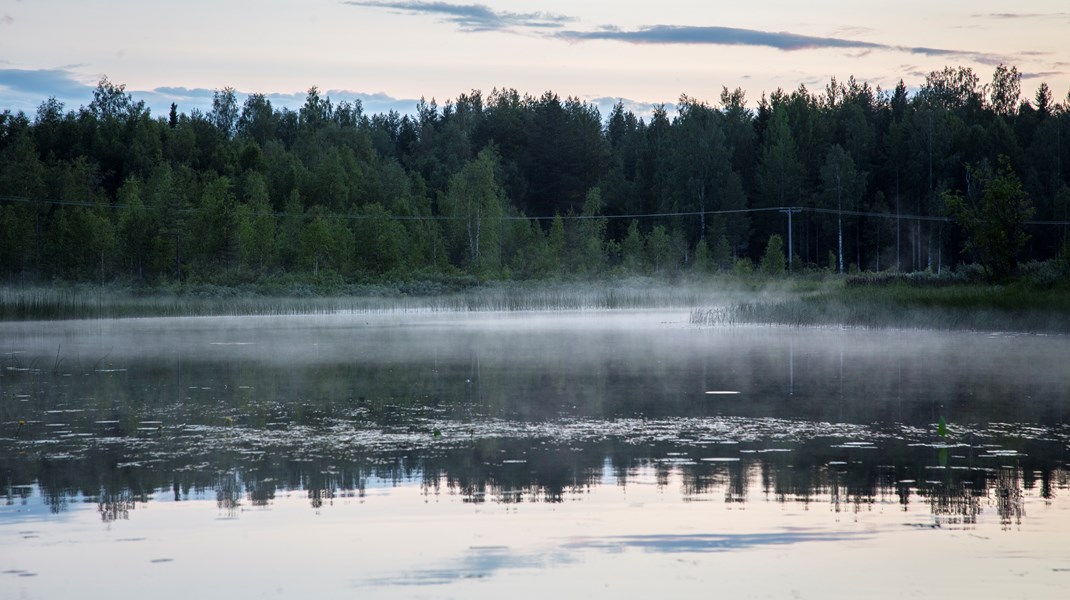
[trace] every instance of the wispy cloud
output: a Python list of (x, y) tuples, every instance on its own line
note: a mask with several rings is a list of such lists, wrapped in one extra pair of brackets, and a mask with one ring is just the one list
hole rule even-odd
[(831, 34), (835, 36), (854, 36), (867, 35), (877, 33), (877, 30), (869, 27), (859, 26), (843, 25), (833, 30)]
[[(986, 64), (1007, 63), (1009, 58), (981, 52), (914, 46), (894, 45), (840, 37), (809, 36), (795, 33), (717, 26), (653, 25), (626, 31), (610, 24), (590, 29), (566, 28), (567, 24), (578, 20), (570, 16), (543, 12), (522, 13), (498, 11), (482, 4), (455, 4), (446, 2), (361, 0), (344, 0), (344, 4), (368, 8), (388, 9), (406, 14), (436, 15), (457, 26), (463, 32), (506, 31), (540, 30), (545, 37), (571, 42), (596, 41), (614, 41), (635, 44), (662, 45), (715, 45), (765, 47), (786, 51), (821, 49), (839, 49), (855, 51), (853, 56), (860, 57), (874, 51), (893, 51), (930, 56), (958, 57)], [(842, 32), (858, 34), (872, 32), (864, 28), (842, 28)]]
[(971, 15), (972, 18), (983, 19), (997, 19), (1006, 20), (1029, 19), (1070, 19), (1070, 12), (1057, 12), (1053, 13), (980, 13)]
[(954, 56), (967, 58), (987, 64), (1005, 61), (1005, 57), (976, 52), (926, 47), (894, 45), (841, 38), (810, 36), (792, 33), (716, 26), (692, 26), (657, 25), (627, 31), (609, 27), (593, 31), (563, 31), (555, 33), (554, 37), (572, 42), (598, 40), (608, 40), (639, 44), (717, 45), (767, 47), (785, 51), (796, 51), (818, 49), (837, 49), (861, 51), (860, 57), (873, 50), (894, 51), (930, 56)]
[(390, 9), (411, 14), (427, 14), (441, 17), (446, 21), (457, 25), (462, 31), (471, 32), (498, 31), (516, 29), (556, 29), (576, 20), (572, 17), (543, 12), (519, 13), (494, 10), (484, 4), (454, 4), (443, 2), (424, 2), (418, 1), (402, 2), (349, 0), (342, 3), (355, 6)]
[(1030, 72), (1020, 73), (1023, 80), (1041, 79), (1061, 76), (1067, 73), (1064, 71), (1045, 71), (1041, 72)]
[(735, 45), (768, 47), (789, 51), (818, 48), (882, 49), (888, 47), (877, 43), (837, 38), (808, 36), (786, 32), (776, 32), (716, 26), (693, 26), (655, 25), (634, 30), (624, 30), (608, 27), (592, 31), (563, 31), (556, 33), (555, 37), (570, 41), (608, 40), (639, 44)]

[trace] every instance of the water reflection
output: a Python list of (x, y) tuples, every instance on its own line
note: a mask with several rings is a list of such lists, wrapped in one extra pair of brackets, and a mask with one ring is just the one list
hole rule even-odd
[[(1023, 497), (1027, 491), (1050, 500), (1055, 490), (1068, 488), (1063, 458), (1067, 432), (1048, 431), (1063, 441), (1025, 440), (1021, 451), (992, 463), (991, 444), (958, 444), (944, 462), (934, 444), (911, 442), (908, 429), (881, 432), (879, 441), (853, 446), (838, 434), (843, 425), (829, 425), (825, 434), (800, 424), (806, 436), (792, 441), (749, 438), (743, 440), (697, 441), (693, 431), (747, 431), (743, 422), (650, 422), (650, 429), (676, 431), (677, 437), (656, 441), (638, 436), (605, 434), (611, 423), (591, 424), (583, 439), (575, 426), (545, 437), (505, 437), (516, 424), (500, 422), (502, 437), (428, 438), (424, 447), (399, 446), (372, 452), (341, 445), (296, 459), (306, 449), (297, 442), (279, 445), (238, 430), (220, 448), (213, 445), (218, 429), (187, 436), (184, 442), (132, 439), (126, 443), (91, 444), (79, 459), (57, 459), (45, 453), (4, 460), (6, 506), (15, 506), (43, 500), (57, 514), (85, 498), (94, 499), (103, 521), (121, 520), (157, 494), (167, 494), (174, 502), (214, 495), (221, 517), (236, 518), (244, 505), (269, 507), (279, 490), (304, 490), (312, 509), (330, 507), (338, 496), (363, 498), (369, 488), (419, 483), (427, 495), (452, 494), (470, 503), (560, 502), (580, 498), (593, 487), (609, 485), (627, 488), (632, 480), (652, 476), (658, 487), (671, 489), (685, 500), (716, 500), (730, 505), (757, 502), (829, 506), (836, 514), (870, 510), (873, 504), (928, 505), (937, 526), (970, 527), (982, 512), (995, 511), (1004, 527), (1019, 526), (1025, 516)], [(126, 460), (131, 452), (158, 457), (135, 465)], [(41, 499), (34, 499), (33, 487), (13, 484), (18, 481), (35, 481)], [(749, 424), (761, 430), (789, 425), (780, 420), (774, 424)]]
[[(0, 377), (0, 484), (8, 507), (42, 501), (56, 514), (75, 502), (96, 502), (102, 521), (125, 520), (138, 505), (166, 495), (170, 501), (214, 497), (221, 517), (236, 518), (244, 507), (268, 507), (280, 491), (302, 490), (313, 509), (327, 509), (340, 497), (363, 497), (369, 488), (419, 482), (427, 494), (453, 494), (472, 504), (550, 502), (579, 499), (597, 485), (627, 486), (650, 472), (661, 487), (677, 486), (684, 501), (826, 505), (836, 514), (853, 514), (886, 502), (928, 506), (936, 526), (971, 527), (984, 512), (995, 511), (1004, 527), (1018, 527), (1026, 517), (1022, 495), (1033, 490), (1049, 500), (1067, 486), (1065, 449), (1070, 438), (1070, 378), (1062, 367), (1070, 342), (1060, 337), (992, 337), (970, 334), (769, 329), (698, 329), (643, 315), (605, 322), (567, 315), (554, 318), (457, 321), (435, 317), (406, 322), (363, 316), (346, 319), (186, 320), (4, 325)], [(934, 424), (945, 417), (950, 437), (938, 437)]]

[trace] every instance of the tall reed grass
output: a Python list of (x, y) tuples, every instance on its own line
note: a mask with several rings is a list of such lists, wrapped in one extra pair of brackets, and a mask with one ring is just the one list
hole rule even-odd
[(1057, 289), (1046, 289), (1027, 286), (996, 286), (972, 284), (921, 287), (901, 284), (884, 286), (841, 286), (810, 294), (787, 295), (765, 300), (747, 300), (717, 307), (694, 309), (689, 320), (695, 324), (714, 325), (764, 324), (796, 326), (825, 325), (885, 328), (889, 327), (916, 329), (1070, 333), (1070, 293)]
[(0, 288), (0, 320), (44, 320), (149, 317), (267, 315), (325, 314), (360, 312), (407, 311), (457, 311), (466, 312), (643, 309), (648, 308), (688, 309), (710, 304), (710, 299), (735, 291), (723, 284), (675, 285), (647, 279), (630, 279), (600, 284), (561, 283), (555, 284), (497, 284), (432, 295), (412, 295), (375, 291), (371, 294), (315, 296), (265, 295), (214, 288), (207, 294), (192, 290), (169, 292), (151, 291), (144, 293), (121, 290), (68, 287)]
[(764, 324), (797, 326), (810, 325), (1041, 332), (1070, 332), (1070, 293), (1061, 288), (1019, 284), (999, 286), (959, 282), (953, 285), (919, 285), (911, 281), (889, 280), (877, 285), (836, 278), (818, 277), (775, 280), (727, 277), (677, 283), (642, 277), (595, 283), (498, 283), (424, 294), (381, 288), (356, 288), (340, 294), (318, 296), (308, 289), (266, 291), (211, 286), (142, 290), (90, 287), (0, 287), (0, 320), (42, 320), (151, 317), (327, 314), (342, 313), (420, 311), (436, 312), (589, 311), (624, 309), (689, 309), (691, 323), (710, 325)]

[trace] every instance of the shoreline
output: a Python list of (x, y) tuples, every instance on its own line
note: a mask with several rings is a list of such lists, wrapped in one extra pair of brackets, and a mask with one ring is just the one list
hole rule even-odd
[[(812, 276), (786, 278), (724, 277), (667, 280), (637, 277), (584, 282), (562, 281), (494, 282), (446, 288), (438, 293), (405, 293), (400, 285), (354, 285), (341, 290), (317, 290), (299, 286), (286, 295), (278, 286), (221, 286), (209, 284), (152, 287), (68, 285), (0, 287), (0, 321), (22, 321), (200, 316), (250, 316), (424, 311), (433, 312), (492, 312), (648, 309), (676, 309), (689, 311), (691, 324), (716, 326), (721, 325), (854, 326), (870, 328), (894, 328), (1034, 333), (1070, 333), (1070, 293), (1061, 285), (1044, 286), (1026, 281), (997, 285), (932, 278), (919, 284), (899, 278)], [(412, 288), (427, 290), (429, 286), (417, 284)]]

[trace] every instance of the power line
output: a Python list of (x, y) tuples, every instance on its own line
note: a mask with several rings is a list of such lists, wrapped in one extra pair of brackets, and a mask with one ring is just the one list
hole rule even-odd
[[(706, 215), (715, 215), (780, 212), (787, 211), (820, 214), (853, 216), (914, 221), (953, 222), (952, 218), (944, 216), (882, 213), (866, 211), (844, 210), (816, 207), (779, 206), (755, 208), (695, 211), (593, 215), (568, 214), (549, 216), (506, 215), (495, 218), (505, 221), (543, 221), (558, 218), (566, 220), (615, 219), (637, 219), (691, 217)], [(73, 200), (43, 199), (35, 200), (25, 197), (0, 195), (0, 202), (34, 203), (58, 206), (73, 206), (94, 208), (100, 206), (113, 209), (127, 209), (129, 205), (117, 203), (107, 203)], [(387, 219), (401, 221), (438, 221), (467, 220), (467, 216), (433, 215), (388, 215)], [(332, 219), (364, 220), (378, 217), (373, 215), (331, 213), (314, 216)], [(1025, 220), (1023, 224), (1047, 226), (1070, 226), (1070, 220)], [(278, 212), (253, 213), (254, 217), (269, 214), (278, 218), (306, 218), (313, 215)], [(184, 213), (197, 213), (200, 209), (184, 208), (177, 211)], [(159, 210), (154, 207), (145, 206), (144, 210)]]

